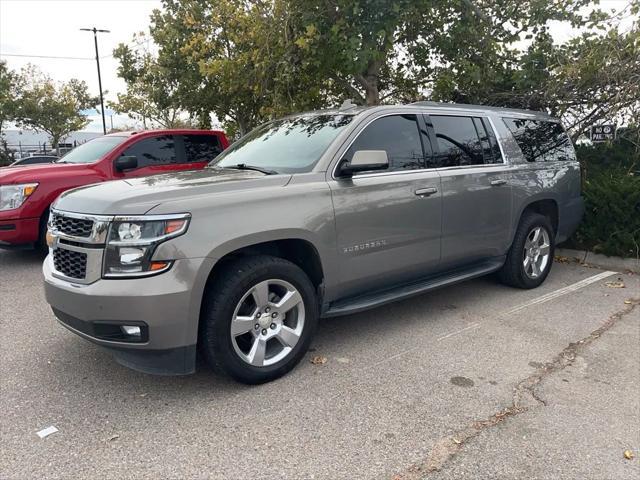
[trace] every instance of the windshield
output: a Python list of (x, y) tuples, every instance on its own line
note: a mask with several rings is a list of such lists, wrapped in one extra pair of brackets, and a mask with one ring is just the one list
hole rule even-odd
[(83, 164), (94, 163), (107, 153), (117, 146), (124, 142), (128, 138), (125, 136), (104, 136), (89, 141), (75, 148), (67, 153), (59, 160), (55, 163), (66, 163)]
[(303, 116), (278, 120), (262, 125), (240, 139), (213, 161), (210, 165), (221, 168), (239, 166), (253, 166), (279, 173), (297, 173), (310, 171), (337, 135), (342, 130), (351, 122), (353, 115), (335, 115), (324, 114), (311, 116)]

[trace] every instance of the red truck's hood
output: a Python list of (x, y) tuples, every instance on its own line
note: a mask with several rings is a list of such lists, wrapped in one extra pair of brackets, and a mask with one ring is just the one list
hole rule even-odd
[(40, 182), (42, 179), (53, 178), (60, 176), (68, 177), (68, 176), (80, 174), (90, 169), (89, 165), (85, 164), (74, 164), (52, 163), (50, 164), (34, 165), (26, 166), (6, 167), (0, 168), (0, 184), (13, 184), (35, 182)]

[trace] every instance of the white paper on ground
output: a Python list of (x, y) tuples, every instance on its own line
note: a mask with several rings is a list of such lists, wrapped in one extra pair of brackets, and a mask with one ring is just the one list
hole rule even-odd
[(50, 435), (59, 431), (58, 430), (55, 426), (51, 426), (37, 432), (37, 435), (41, 438), (45, 438)]

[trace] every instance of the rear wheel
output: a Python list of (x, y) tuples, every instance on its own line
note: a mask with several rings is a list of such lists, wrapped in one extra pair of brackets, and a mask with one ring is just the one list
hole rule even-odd
[(211, 285), (203, 309), (200, 331), (200, 349), (207, 362), (215, 369), (229, 375), (242, 383), (255, 384), (270, 381), (287, 373), (302, 359), (309, 346), (317, 324), (318, 310), (314, 288), (308, 277), (298, 266), (281, 258), (266, 256), (256, 256), (238, 260), (223, 269)]
[(527, 289), (534, 288), (543, 283), (550, 271), (553, 261), (554, 247), (554, 231), (548, 218), (542, 215), (534, 213), (528, 213), (523, 216), (517, 230), (505, 263), (499, 274), (501, 281), (505, 284), (519, 288)]

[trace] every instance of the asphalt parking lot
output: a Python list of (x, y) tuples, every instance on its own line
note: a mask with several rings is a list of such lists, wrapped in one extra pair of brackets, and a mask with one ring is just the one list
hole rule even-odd
[[(636, 479), (640, 477), (640, 284), (639, 275), (613, 274), (574, 264), (556, 263), (545, 285), (526, 292), (501, 286), (491, 278), (479, 279), (357, 315), (322, 321), (311, 353), (290, 375), (269, 384), (250, 388), (213, 375), (203, 367), (188, 377), (156, 377), (137, 373), (116, 364), (106, 352), (59, 327), (44, 300), (41, 283), (41, 258), (31, 252), (0, 252), (0, 478), (328, 478), (495, 478)], [(54, 425), (59, 431), (41, 440), (35, 432)], [(325, 364), (312, 364), (312, 356), (327, 357)], [(624, 459), (623, 451), (630, 450), (636, 458)]]

